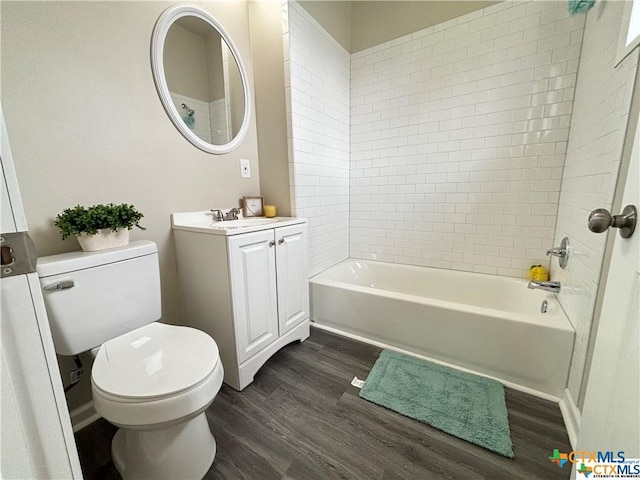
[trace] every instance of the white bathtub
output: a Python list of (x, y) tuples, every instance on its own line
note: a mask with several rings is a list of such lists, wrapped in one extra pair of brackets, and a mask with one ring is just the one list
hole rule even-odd
[[(488, 275), (349, 259), (315, 276), (310, 280), (311, 302), (311, 317), (316, 326), (381, 345), (402, 350), (497, 379), (510, 386), (547, 398), (561, 399), (565, 388), (574, 340), (574, 330), (552, 293), (528, 289), (526, 280)], [(541, 304), (545, 299), (548, 304), (547, 313), (541, 313)]]

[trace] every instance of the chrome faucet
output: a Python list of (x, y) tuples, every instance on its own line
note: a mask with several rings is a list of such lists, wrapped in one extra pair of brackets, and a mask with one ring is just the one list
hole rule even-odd
[(211, 209), (210, 211), (214, 214), (216, 221), (223, 221), (224, 219), (223, 212), (219, 209)]
[(231, 209), (224, 215), (224, 219), (225, 221), (234, 220), (238, 220), (238, 214), (240, 214), (241, 210), (235, 207)]
[(550, 292), (555, 293), (559, 293), (561, 288), (560, 282), (556, 281), (541, 281), (531, 280), (528, 285), (528, 289), (539, 289)]

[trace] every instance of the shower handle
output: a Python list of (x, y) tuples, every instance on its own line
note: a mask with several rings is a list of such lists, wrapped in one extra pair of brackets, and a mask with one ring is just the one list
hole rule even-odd
[(554, 247), (546, 251), (546, 256), (551, 255), (559, 258), (559, 264), (562, 269), (566, 268), (570, 252), (570, 246), (568, 237), (564, 237), (561, 242), (560, 247)]

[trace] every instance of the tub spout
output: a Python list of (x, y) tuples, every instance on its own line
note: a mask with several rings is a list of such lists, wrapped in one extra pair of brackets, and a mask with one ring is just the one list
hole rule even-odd
[(533, 280), (529, 282), (528, 287), (530, 289), (539, 289), (550, 292), (555, 293), (559, 293), (561, 288), (560, 282), (556, 281), (537, 281)]

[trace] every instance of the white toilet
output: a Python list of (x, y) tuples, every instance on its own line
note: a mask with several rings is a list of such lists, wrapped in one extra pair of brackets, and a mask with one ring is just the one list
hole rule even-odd
[(56, 350), (59, 355), (75, 355), (99, 347), (91, 373), (94, 408), (99, 414), (119, 428), (112, 443), (112, 459), (123, 478), (186, 479), (201, 479), (212, 465), (216, 451), (216, 443), (210, 431), (204, 411), (212, 403), (222, 384), (224, 373), (216, 342), (204, 332), (191, 328), (157, 323), (161, 316), (160, 284), (157, 249), (153, 242), (139, 241), (126, 246), (95, 252), (75, 252), (39, 258), (37, 269), (42, 287)]

